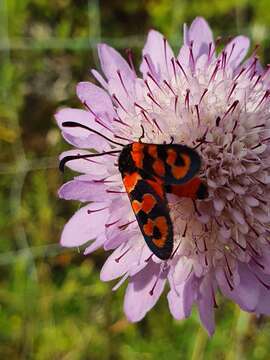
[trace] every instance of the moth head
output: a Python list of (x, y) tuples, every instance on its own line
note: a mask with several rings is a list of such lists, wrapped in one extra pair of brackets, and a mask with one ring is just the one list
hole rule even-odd
[(136, 167), (131, 155), (132, 145), (133, 144), (129, 144), (125, 146), (124, 146), (119, 156), (118, 162), (118, 166), (119, 170), (121, 173), (122, 175), (124, 172), (128, 172), (130, 173), (136, 171)]

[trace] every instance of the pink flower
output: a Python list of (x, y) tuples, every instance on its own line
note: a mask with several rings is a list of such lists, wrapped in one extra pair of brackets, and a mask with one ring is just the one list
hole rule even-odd
[[(85, 255), (100, 247), (112, 251), (101, 271), (101, 280), (106, 281), (121, 278), (115, 289), (128, 280), (124, 304), (124, 310), (129, 321), (140, 321), (157, 302), (167, 281), (170, 287), (167, 297), (171, 313), (177, 319), (183, 319), (190, 315), (193, 304), (198, 306), (201, 321), (209, 334), (213, 334), (215, 326), (214, 319), (215, 295), (217, 291), (236, 302), (243, 310), (260, 314), (270, 314), (270, 243), (269, 239), (270, 225), (269, 207), (270, 203), (269, 147), (270, 133), (269, 112), (270, 108), (269, 69), (264, 70), (260, 64), (255, 52), (244, 62), (249, 46), (249, 39), (240, 35), (230, 41), (220, 53), (216, 53), (212, 32), (204, 19), (196, 18), (190, 27), (184, 26), (184, 43), (176, 57), (165, 38), (155, 30), (150, 31), (143, 52), (143, 59), (140, 67), (141, 77), (136, 74), (130, 53), (127, 61), (115, 50), (104, 43), (97, 46), (104, 78), (95, 70), (91, 71), (103, 88), (88, 82), (78, 83), (77, 94), (86, 109), (62, 109), (55, 116), (64, 138), (76, 148), (62, 154), (61, 159), (65, 158), (67, 167), (82, 174), (62, 186), (59, 192), (60, 198), (91, 203), (78, 210), (65, 226), (61, 238), (61, 245), (68, 247), (85, 246)], [(144, 143), (169, 143), (172, 136), (175, 142), (197, 148), (203, 163), (200, 176), (208, 185), (209, 196), (205, 201), (197, 200), (195, 209), (191, 199), (169, 196), (170, 214), (174, 228), (174, 256), (165, 262), (152, 255), (144, 240), (135, 218), (117, 166), (117, 154), (112, 151), (122, 149), (116, 144), (112, 145), (106, 138), (111, 139), (117, 143), (127, 144), (139, 140), (142, 129), (142, 125), (145, 131)], [(87, 157), (93, 147), (98, 152), (111, 151), (111, 154), (91, 158)], [(103, 137), (86, 128), (102, 133)]]

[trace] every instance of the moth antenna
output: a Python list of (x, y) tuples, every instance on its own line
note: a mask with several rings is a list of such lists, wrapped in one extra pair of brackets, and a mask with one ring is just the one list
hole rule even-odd
[(65, 121), (67, 122), (63, 122), (62, 125), (64, 127), (80, 127), (96, 134), (102, 137), (108, 141), (114, 144), (124, 147), (125, 145), (126, 144), (119, 143), (111, 139), (95, 130), (90, 128), (87, 126), (76, 122), (70, 121)]
[(144, 138), (145, 134), (145, 131), (143, 125), (140, 125), (142, 130), (142, 134), (139, 139), (140, 144), (142, 141), (140, 141)]
[[(174, 138), (175, 137), (171, 136), (170, 137), (171, 140), (169, 144), (173, 144), (174, 142)], [(164, 140), (163, 143), (165, 145), (168, 143)]]
[(78, 159), (84, 159), (101, 156), (104, 155), (120, 153), (122, 151), (120, 150), (114, 150), (110, 151), (96, 154), (92, 154), (74, 155), (70, 155), (66, 156), (62, 159), (60, 161), (59, 166), (59, 170), (62, 172), (64, 172), (65, 164), (70, 161)]

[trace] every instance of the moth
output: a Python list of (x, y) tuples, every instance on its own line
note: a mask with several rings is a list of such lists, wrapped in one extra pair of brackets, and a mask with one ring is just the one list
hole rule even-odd
[(151, 251), (159, 258), (163, 260), (167, 260), (172, 256), (173, 250), (173, 241), (174, 233), (166, 194), (171, 193), (180, 197), (187, 197), (194, 200), (199, 199), (204, 199), (208, 196), (207, 187), (197, 175), (201, 166), (201, 159), (198, 153), (193, 149), (185, 145), (179, 144), (152, 144), (144, 143), (140, 140), (144, 135), (144, 129), (143, 134), (138, 142), (133, 142), (127, 145), (121, 144), (86, 126), (72, 121), (62, 123), (62, 127), (81, 127), (97, 134), (114, 144), (122, 146), (122, 150), (113, 150), (101, 153), (72, 156), (67, 156), (60, 161), (59, 169), (63, 170), (66, 162), (76, 159), (95, 157), (107, 154), (119, 154), (118, 161), (118, 168), (121, 174), (124, 186), (129, 197), (132, 208), (145, 241)]

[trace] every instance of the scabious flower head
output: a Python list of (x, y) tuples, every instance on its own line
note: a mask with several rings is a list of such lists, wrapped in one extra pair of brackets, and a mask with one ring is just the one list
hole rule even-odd
[[(195, 206), (190, 199), (168, 195), (170, 211), (174, 229), (174, 253), (169, 260), (163, 261), (154, 256), (148, 248), (136, 221), (117, 166), (117, 154), (110, 154), (92, 158), (79, 158), (67, 162), (68, 167), (82, 174), (62, 186), (58, 193), (61, 198), (90, 203), (76, 212), (65, 226), (61, 238), (61, 244), (70, 248), (87, 244), (84, 253), (88, 254), (100, 247), (112, 251), (101, 271), (101, 279), (105, 281), (121, 278), (115, 289), (128, 280), (124, 303), (124, 310), (129, 321), (139, 321), (154, 306), (164, 289), (165, 283), (169, 284), (168, 300), (170, 312), (177, 320), (190, 316), (193, 303), (197, 305), (201, 321), (210, 335), (214, 332), (214, 309), (217, 305), (215, 295), (217, 291), (236, 302), (243, 310), (260, 314), (270, 314), (270, 255), (269, 228), (270, 182), (269, 170), (270, 112), (269, 69), (264, 70), (260, 64), (255, 52), (245, 61), (250, 42), (245, 36), (237, 36), (228, 43), (223, 50), (217, 53), (211, 30), (204, 19), (196, 18), (190, 27), (184, 26), (184, 42), (178, 54), (174, 54), (166, 39), (158, 31), (150, 30), (144, 49), (140, 69), (141, 75), (136, 74), (130, 51), (127, 61), (114, 49), (104, 44), (98, 45), (98, 52), (104, 77), (95, 70), (91, 72), (102, 87), (86, 82), (78, 83), (77, 94), (86, 109), (62, 109), (55, 115), (64, 138), (76, 148), (63, 153), (61, 157), (90, 154), (89, 149), (104, 152), (120, 148), (83, 127), (88, 127), (102, 133), (106, 137), (126, 144), (138, 141), (144, 128), (144, 142), (159, 144), (167, 142), (173, 137), (175, 143), (182, 143), (197, 149), (203, 164), (199, 175), (208, 186), (209, 197), (204, 200), (197, 200)], [(63, 127), (63, 122), (78, 122), (82, 127)]]

